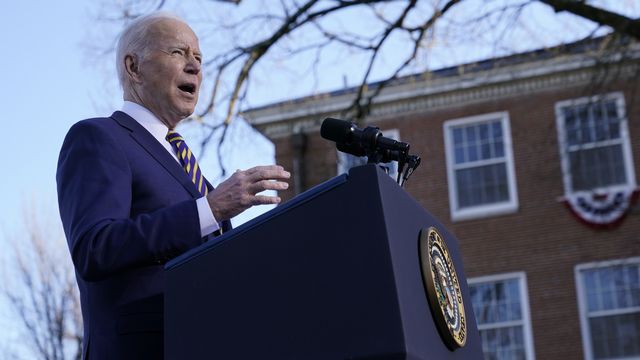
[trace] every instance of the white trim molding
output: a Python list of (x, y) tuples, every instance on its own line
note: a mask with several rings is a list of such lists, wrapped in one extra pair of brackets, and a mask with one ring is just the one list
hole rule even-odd
[[(573, 52), (548, 53), (552, 56), (539, 56), (532, 53), (519, 54), (511, 57), (487, 60), (495, 63), (485, 68), (479, 68), (476, 63), (459, 65), (455, 73), (452, 68), (417, 74), (395, 80), (385, 86), (373, 102), (367, 121), (374, 122), (400, 115), (423, 113), (432, 110), (484, 102), (488, 100), (502, 99), (556, 89), (587, 85), (593, 82), (595, 77), (610, 79), (614, 76), (598, 68), (598, 49)], [(356, 88), (348, 88), (330, 92), (321, 93), (241, 111), (241, 115), (251, 124), (272, 140), (288, 136), (297, 128), (301, 128), (306, 132), (317, 131), (324, 117), (340, 117), (342, 112), (352, 104), (357, 92)], [(618, 69), (614, 72), (619, 79), (637, 74), (640, 56), (640, 46), (634, 46), (625, 58), (633, 61), (626, 63), (616, 63)], [(609, 61), (620, 61), (621, 57), (619, 53), (617, 56), (609, 57)], [(375, 91), (375, 84), (371, 84), (364, 94)], [(524, 58), (517, 62), (518, 55)]]
[[(594, 358), (589, 321), (589, 317), (596, 317), (612, 315), (619, 315), (636, 313), (640, 313), (640, 306), (611, 309), (590, 312), (588, 308), (588, 303), (586, 295), (587, 287), (581, 272), (587, 270), (598, 269), (602, 269), (614, 266), (627, 265), (637, 265), (640, 272), (640, 257), (631, 257), (629, 258), (579, 264), (575, 266), (575, 279), (578, 303), (582, 339), (584, 356), (585, 360), (594, 360)], [(639, 360), (640, 356), (616, 358), (614, 359)]]
[[(606, 94), (561, 101), (557, 102), (555, 106), (556, 121), (559, 149), (563, 174), (563, 182), (566, 196), (578, 193), (585, 193), (589, 194), (593, 193), (615, 191), (628, 188), (636, 188), (635, 170), (630, 141), (624, 96), (622, 92), (614, 92)], [(606, 186), (602, 188), (589, 189), (588, 191), (577, 191), (573, 189), (572, 182), (571, 166), (568, 154), (568, 150), (570, 146), (567, 142), (567, 134), (565, 124), (565, 118), (563, 114), (563, 109), (591, 103), (597, 103), (611, 100), (615, 101), (618, 116), (620, 120), (619, 126), (620, 138), (616, 139), (599, 142), (605, 145), (617, 144), (621, 144), (626, 178), (624, 184), (610, 186)]]
[[(508, 112), (504, 111), (449, 120), (444, 122), (443, 127), (444, 134), (450, 209), (451, 221), (459, 221), (482, 218), (512, 213), (518, 211), (518, 196), (509, 117)], [(463, 165), (466, 169), (486, 165), (505, 163), (508, 190), (508, 199), (504, 201), (463, 207), (459, 206), (459, 190), (457, 186), (456, 170), (460, 169), (461, 165), (455, 163), (455, 153), (453, 137), (453, 129), (483, 123), (491, 123), (500, 121), (502, 134), (503, 156), (484, 160), (473, 161), (470, 165)]]
[(529, 301), (527, 279), (525, 272), (512, 272), (471, 278), (467, 278), (467, 283), (470, 287), (474, 285), (492, 283), (497, 283), (510, 280), (516, 280), (518, 285), (518, 290), (520, 305), (520, 312), (523, 317), (519, 320), (489, 324), (478, 324), (478, 330), (481, 331), (487, 329), (491, 329), (503, 327), (522, 326), (526, 360), (535, 360), (535, 354), (532, 330), (531, 322)]

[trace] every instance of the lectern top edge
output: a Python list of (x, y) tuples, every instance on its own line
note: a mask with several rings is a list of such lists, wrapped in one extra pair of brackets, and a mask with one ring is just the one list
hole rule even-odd
[(296, 207), (306, 203), (312, 200), (319, 195), (347, 182), (348, 178), (348, 174), (341, 174), (298, 195), (287, 202), (261, 215), (238, 227), (233, 229), (214, 239), (196, 248), (190, 250), (166, 263), (164, 270), (170, 270), (190, 260), (207, 252), (226, 241), (240, 234), (248, 231)]

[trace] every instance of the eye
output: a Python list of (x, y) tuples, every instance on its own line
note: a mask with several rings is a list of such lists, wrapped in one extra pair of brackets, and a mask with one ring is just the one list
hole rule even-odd
[(184, 51), (180, 49), (175, 49), (171, 51), (171, 54), (176, 55), (184, 56)]
[(198, 63), (202, 63), (202, 59), (201, 55), (195, 55), (194, 57)]

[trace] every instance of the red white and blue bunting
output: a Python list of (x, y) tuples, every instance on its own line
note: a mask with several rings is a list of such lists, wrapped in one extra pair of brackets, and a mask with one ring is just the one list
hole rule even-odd
[(624, 218), (630, 208), (638, 200), (639, 189), (629, 188), (607, 192), (585, 193), (577, 193), (565, 196), (563, 202), (579, 220), (591, 226), (601, 228), (609, 228), (617, 226)]

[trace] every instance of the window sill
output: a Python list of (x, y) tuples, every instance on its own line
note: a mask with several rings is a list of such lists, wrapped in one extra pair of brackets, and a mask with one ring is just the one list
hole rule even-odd
[(515, 213), (518, 211), (518, 203), (500, 203), (498, 204), (484, 205), (458, 210), (451, 211), (451, 218), (453, 222), (458, 222), (462, 221), (479, 219), (503, 215)]

